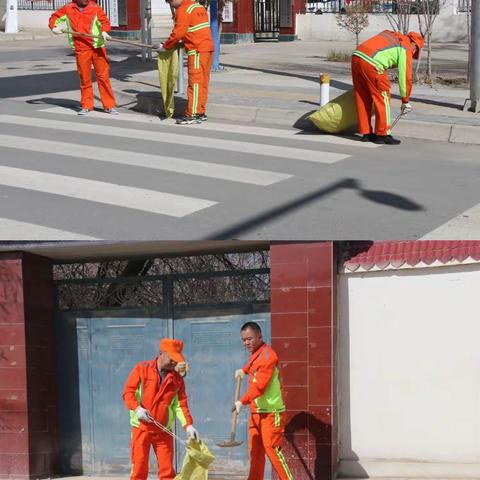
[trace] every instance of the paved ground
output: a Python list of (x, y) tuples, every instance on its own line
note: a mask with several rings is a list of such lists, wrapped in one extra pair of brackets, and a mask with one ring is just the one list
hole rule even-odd
[[(278, 117), (301, 119), (306, 111), (316, 108), (318, 72), (324, 70), (326, 46), (300, 43), (224, 47), (223, 60), (230, 70), (213, 75), (211, 105), (216, 105), (207, 124), (186, 127), (123, 109), (121, 117), (113, 118), (99, 112), (85, 119), (75, 116), (78, 96), (74, 59), (60, 38), (32, 41), (3, 42), (0, 48), (0, 94), (4, 99), (0, 106), (0, 196), (0, 227), (3, 239), (107, 238), (112, 239), (289, 238), (374, 239), (457, 238), (480, 238), (479, 147), (405, 138), (400, 148), (373, 147), (349, 138), (327, 136), (316, 132), (304, 132), (274, 122)], [(160, 100), (155, 63), (143, 64), (127, 49), (111, 48), (113, 83), (124, 108), (155, 109)], [(437, 133), (448, 115), (476, 130), (479, 116), (460, 113), (459, 100), (469, 93), (461, 89), (422, 87), (416, 91), (427, 101), (415, 103), (418, 115), (427, 115)], [(333, 86), (339, 91), (349, 87), (344, 65), (330, 65), (338, 69)], [(263, 107), (261, 118), (252, 119), (252, 108)], [(445, 62), (452, 51), (445, 47), (439, 62)], [(422, 128), (427, 128), (423, 118), (416, 118)]]

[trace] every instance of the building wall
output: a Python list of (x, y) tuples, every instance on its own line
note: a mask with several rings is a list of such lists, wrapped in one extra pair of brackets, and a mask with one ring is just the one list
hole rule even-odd
[(348, 274), (341, 274), (338, 281), (339, 333), (338, 355), (339, 371), (339, 438), (340, 473), (375, 476), (409, 476), (426, 477), (434, 475), (443, 477), (480, 476), (480, 378), (479, 374), (480, 354), (478, 343), (480, 332), (478, 297), (480, 282), (480, 262), (475, 264)]
[(57, 428), (55, 362), (55, 345), (52, 320), (53, 314), (53, 286), (51, 262), (41, 257), (20, 253), (0, 254), (0, 478), (36, 478), (54, 473), (57, 460)]
[[(338, 27), (335, 14), (325, 14), (321, 15), (309, 14), (297, 15), (297, 35), (299, 39), (306, 41), (320, 40), (327, 41), (355, 41), (354, 35), (347, 31)], [(463, 42), (467, 41), (467, 25), (465, 13), (457, 13), (456, 4), (455, 0), (447, 0), (447, 3), (441, 11), (434, 24), (433, 37), (433, 41), (438, 42)], [(360, 33), (360, 42), (372, 36), (385, 29), (393, 29), (385, 15), (381, 14), (371, 14), (369, 17), (369, 26)], [(418, 22), (416, 16), (412, 16), (410, 28), (412, 31), (418, 29)]]
[(44, 29), (47, 35), (49, 31), (48, 26), (48, 21), (53, 11), (37, 10), (18, 10), (18, 22), (19, 30), (35, 30)]
[(292, 471), (295, 480), (334, 479), (337, 452), (336, 437), (336, 425), (335, 352), (336, 325), (334, 311), (334, 264), (333, 241), (319, 243), (277, 244), (271, 246), (271, 329), (272, 345), (279, 357), (283, 370), (286, 411), (286, 441), (283, 450)]

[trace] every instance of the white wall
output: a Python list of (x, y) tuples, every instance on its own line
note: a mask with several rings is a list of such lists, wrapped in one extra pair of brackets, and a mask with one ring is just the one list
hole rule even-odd
[(478, 301), (480, 289), (480, 263), (470, 265), (340, 275), (338, 288), (339, 314), (339, 337), (338, 354), (339, 376), (339, 431), (341, 474), (368, 474), (372, 476), (426, 476), (437, 474), (454, 477), (466, 472), (480, 479), (480, 310)]
[(18, 16), (19, 30), (34, 30), (45, 29), (46, 34), (49, 32), (48, 25), (48, 21), (53, 11), (35, 10), (37, 11), (27, 10), (18, 10)]
[(164, 1), (166, 0), (151, 0), (152, 14), (153, 15), (167, 15), (171, 18), (171, 11), (169, 5)]
[[(331, 40), (345, 41), (354, 40), (354, 36), (346, 30), (339, 28), (336, 22), (336, 14), (330, 14), (316, 15), (314, 14), (305, 14), (301, 15), (297, 15), (297, 34), (299, 39), (307, 41), (316, 40), (333, 41)], [(456, 13), (455, 0), (449, 0), (441, 12), (434, 23), (433, 41), (438, 42), (460, 42), (467, 41), (466, 13)], [(393, 29), (385, 15), (381, 14), (370, 14), (369, 19), (370, 25), (360, 33), (360, 41), (365, 40), (385, 29)], [(418, 24), (416, 16), (413, 16), (412, 21), (410, 26), (412, 31), (418, 29)]]

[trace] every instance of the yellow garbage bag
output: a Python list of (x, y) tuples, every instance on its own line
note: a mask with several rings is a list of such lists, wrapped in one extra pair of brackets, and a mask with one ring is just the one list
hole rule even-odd
[(317, 111), (308, 117), (314, 124), (319, 129), (329, 133), (340, 133), (354, 127), (358, 124), (357, 115), (354, 97), (354, 91), (352, 89), (334, 99), (322, 107)]
[(178, 53), (178, 49), (173, 49), (163, 52), (158, 52), (158, 65), (160, 85), (163, 99), (165, 113), (167, 118), (171, 118), (174, 113), (174, 93), (176, 81), (178, 74), (179, 64)]
[(208, 469), (210, 464), (214, 461), (215, 457), (209, 450), (204, 442), (191, 440), (187, 444), (186, 453), (184, 459), (182, 468), (180, 473), (176, 476), (174, 480), (208, 480)]

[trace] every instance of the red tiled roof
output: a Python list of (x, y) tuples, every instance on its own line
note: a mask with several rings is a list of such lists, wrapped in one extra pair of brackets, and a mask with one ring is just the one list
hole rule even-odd
[(414, 266), (423, 263), (429, 265), (437, 261), (443, 264), (453, 261), (463, 262), (469, 258), (480, 262), (480, 240), (473, 241), (396, 241), (374, 242), (350, 242), (343, 263), (344, 268), (349, 271), (363, 270), (382, 269), (389, 267), (398, 268), (405, 265)]

